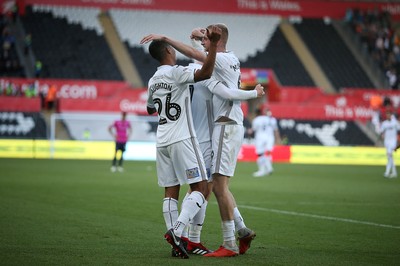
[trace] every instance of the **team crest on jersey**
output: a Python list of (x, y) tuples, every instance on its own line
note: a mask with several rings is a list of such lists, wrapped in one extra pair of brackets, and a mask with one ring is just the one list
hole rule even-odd
[(196, 168), (188, 169), (186, 171), (186, 175), (188, 179), (196, 178), (200, 176), (200, 172), (198, 167), (194, 167)]

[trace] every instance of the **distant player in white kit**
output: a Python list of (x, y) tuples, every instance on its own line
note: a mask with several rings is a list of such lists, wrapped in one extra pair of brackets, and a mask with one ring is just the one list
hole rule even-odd
[(271, 174), (273, 172), (272, 161), (272, 153), (275, 143), (275, 139), (279, 143), (280, 137), (276, 118), (272, 116), (272, 112), (267, 108), (263, 116), (262, 110), (258, 108), (257, 112), (257, 116), (253, 119), (252, 124), (252, 128), (250, 129), (250, 133), (254, 133), (255, 147), (258, 158), (257, 159), (258, 171), (253, 174), (254, 177), (258, 177)]
[[(201, 208), (205, 201), (204, 195), (207, 191), (207, 176), (204, 161), (201, 155), (198, 141), (193, 126), (193, 121), (191, 113), (189, 84), (210, 78), (214, 67), (217, 43), (221, 35), (221, 31), (214, 26), (206, 33), (211, 42), (211, 49), (201, 69), (195, 70), (176, 65), (176, 53), (174, 48), (164, 41), (153, 41), (148, 48), (152, 57), (159, 61), (160, 65), (148, 84), (148, 93), (147, 110), (149, 114), (158, 113), (159, 123), (157, 130), (156, 158), (158, 185), (165, 188), (165, 196), (163, 200), (163, 210), (164, 220), (168, 230), (164, 236), (167, 241), (175, 250), (180, 257), (189, 258), (188, 254), (181, 238), (182, 232), (189, 222)], [(178, 217), (178, 203), (180, 186), (188, 183), (192, 191), (182, 204), (181, 211)]]
[(383, 177), (390, 178), (397, 178), (397, 172), (396, 167), (393, 156), (393, 153), (397, 147), (398, 131), (400, 131), (400, 125), (398, 121), (394, 115), (390, 112), (386, 112), (386, 120), (381, 123), (380, 129), (380, 133), (384, 140), (384, 145), (386, 149), (387, 159), (387, 163), (385, 172)]

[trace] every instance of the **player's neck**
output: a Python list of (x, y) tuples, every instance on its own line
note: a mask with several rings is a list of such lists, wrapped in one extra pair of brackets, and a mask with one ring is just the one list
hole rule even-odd
[(169, 57), (167, 57), (159, 63), (162, 65), (168, 65), (172, 66), (176, 65), (176, 59)]
[(217, 47), (217, 50), (215, 51), (222, 53), (226, 53), (227, 51), (225, 47)]

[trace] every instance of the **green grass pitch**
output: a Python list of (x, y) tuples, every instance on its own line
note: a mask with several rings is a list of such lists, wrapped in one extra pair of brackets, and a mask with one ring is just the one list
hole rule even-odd
[[(231, 180), (231, 187), (247, 226), (255, 230), (257, 236), (247, 254), (232, 258), (208, 258), (192, 255), (188, 261), (171, 257), (170, 248), (162, 236), (166, 230), (162, 215), (163, 188), (158, 188), (154, 162), (126, 161), (124, 173), (110, 173), (110, 161), (65, 160), (0, 159), (0, 265), (314, 265), (400, 265), (400, 179), (383, 179), (384, 166), (355, 166), (274, 164), (275, 170), (272, 176), (257, 178), (251, 177), (256, 168), (256, 163), (239, 163), (235, 175)], [(222, 242), (220, 219), (216, 199), (212, 197), (208, 206), (206, 221), (203, 229), (202, 240), (210, 249), (217, 249)], [(183, 197), (187, 187), (183, 187), (181, 197)]]

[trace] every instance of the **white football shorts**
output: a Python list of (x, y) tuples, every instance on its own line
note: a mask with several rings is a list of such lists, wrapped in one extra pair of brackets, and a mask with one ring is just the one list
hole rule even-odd
[(235, 169), (237, 162), (238, 155), (240, 151), (244, 136), (244, 129), (243, 125), (231, 124), (216, 124), (213, 131), (212, 144), (213, 154), (211, 172), (212, 174), (217, 173), (227, 176), (231, 177), (234, 175)]
[(384, 141), (384, 145), (386, 149), (387, 153), (391, 154), (391, 152), (392, 154), (397, 145), (397, 139), (393, 139), (391, 140), (386, 140)]
[(212, 180), (211, 174), (212, 156), (212, 142), (210, 141), (206, 141), (208, 142), (204, 142), (200, 143), (200, 148), (202, 152), (202, 153), (206, 168), (208, 180), (210, 183)]
[(257, 155), (262, 154), (263, 154), (267, 151), (272, 151), (274, 146), (274, 141), (275, 143), (274, 137), (260, 136), (255, 139), (255, 147), (256, 153)]
[(158, 183), (160, 187), (169, 187), (179, 185), (196, 183), (207, 179), (206, 169), (197, 138), (189, 138), (164, 147), (157, 147), (156, 156), (156, 160)]

